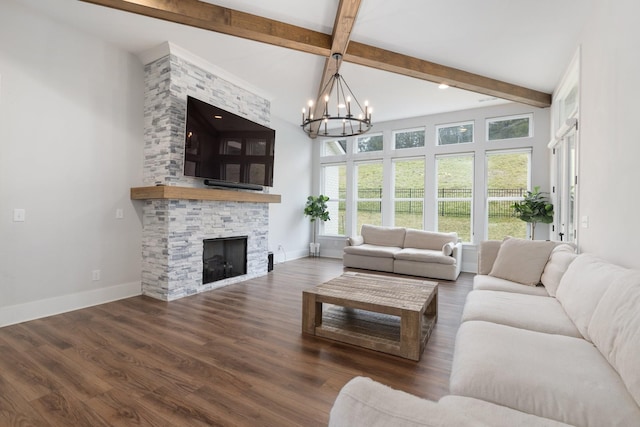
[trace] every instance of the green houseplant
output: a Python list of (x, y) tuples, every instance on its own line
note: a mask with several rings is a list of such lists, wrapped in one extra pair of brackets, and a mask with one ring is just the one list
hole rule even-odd
[(305, 216), (310, 217), (310, 221), (312, 225), (313, 233), (313, 241), (310, 245), (310, 253), (315, 254), (319, 253), (319, 244), (316, 243), (316, 220), (326, 221), (330, 219), (327, 203), (325, 202), (329, 201), (329, 197), (321, 194), (316, 197), (312, 196), (308, 196), (304, 211)]
[(546, 193), (540, 192), (540, 187), (536, 185), (532, 191), (527, 191), (523, 200), (515, 203), (512, 206), (517, 216), (522, 220), (531, 224), (531, 240), (534, 240), (535, 236), (535, 227), (537, 223), (552, 223), (554, 213), (553, 206), (545, 195)]

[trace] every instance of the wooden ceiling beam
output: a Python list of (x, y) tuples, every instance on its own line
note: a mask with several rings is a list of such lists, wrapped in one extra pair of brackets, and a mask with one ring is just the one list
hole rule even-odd
[(543, 108), (551, 106), (551, 95), (546, 93), (530, 89), (487, 77), (390, 51), (352, 41), (343, 59), (349, 62), (437, 83), (445, 83), (449, 86), (493, 96), (512, 101)]
[(243, 12), (196, 0), (79, 0), (84, 2), (104, 6), (145, 16), (247, 39), (327, 57), (331, 54), (331, 39), (330, 35)]
[[(331, 51), (331, 56), (326, 58), (316, 100), (320, 99), (324, 95), (323, 90), (324, 89), (331, 93), (332, 87), (330, 83), (331, 78), (338, 72), (342, 62), (342, 57), (346, 53), (350, 40), (351, 32), (355, 23), (361, 0), (340, 0), (333, 27)], [(313, 117), (319, 117), (323, 114), (323, 106), (317, 101), (313, 108)], [(311, 127), (311, 132), (310, 137), (316, 137), (320, 126), (319, 121)], [(337, 60), (332, 55), (339, 54), (342, 56)]]
[(343, 60), (361, 65), (437, 83), (447, 82), (450, 86), (538, 107), (550, 107), (552, 95), (538, 91), (405, 55), (349, 40), (353, 24), (349, 10), (360, 4), (359, 0), (345, 0), (340, 2), (333, 36), (258, 16), (196, 0), (79, 0), (86, 2), (203, 29), (288, 48), (329, 58), (323, 73), (323, 82), (327, 74), (331, 75), (331, 55), (334, 43), (341, 45), (346, 43)]

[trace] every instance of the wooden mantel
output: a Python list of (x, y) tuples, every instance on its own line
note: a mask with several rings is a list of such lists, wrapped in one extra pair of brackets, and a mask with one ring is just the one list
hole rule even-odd
[(161, 199), (203, 200), (218, 201), (253, 202), (262, 203), (281, 203), (281, 195), (220, 189), (199, 188), (195, 188), (175, 186), (149, 186), (147, 187), (137, 187), (131, 188), (130, 194), (130, 198), (134, 200)]

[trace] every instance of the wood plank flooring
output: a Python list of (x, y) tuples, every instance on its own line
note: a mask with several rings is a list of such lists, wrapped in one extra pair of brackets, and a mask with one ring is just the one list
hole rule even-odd
[(465, 298), (471, 287), (473, 275), (463, 273), (456, 282), (440, 281), (438, 322), (419, 362), (301, 334), (301, 312), (302, 290), (319, 284), (343, 273), (341, 259), (306, 258), (279, 264), (268, 275), (216, 290), (167, 303), (144, 297), (136, 297), (16, 325), (0, 328), (0, 426), (326, 426), (333, 401), (341, 387), (354, 376), (365, 375), (395, 388), (436, 400), (447, 393), (454, 342)]

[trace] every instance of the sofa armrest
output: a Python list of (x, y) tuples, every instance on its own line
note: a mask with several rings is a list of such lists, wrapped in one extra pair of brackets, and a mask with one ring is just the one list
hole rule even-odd
[(478, 270), (477, 274), (486, 275), (490, 273), (492, 269), (494, 263), (497, 257), (498, 252), (502, 243), (502, 240), (488, 240), (480, 243), (479, 247), (478, 256)]
[(396, 390), (365, 377), (356, 377), (348, 382), (341, 390), (331, 410), (328, 427), (411, 426), (437, 427), (448, 426), (454, 427), (473, 426), (483, 427), (487, 425), (472, 418), (459, 414), (454, 410), (432, 401), (426, 400), (402, 391)]
[(364, 243), (364, 239), (363, 236), (359, 235), (358, 236), (350, 237), (347, 240), (348, 246), (358, 246), (363, 244)]

